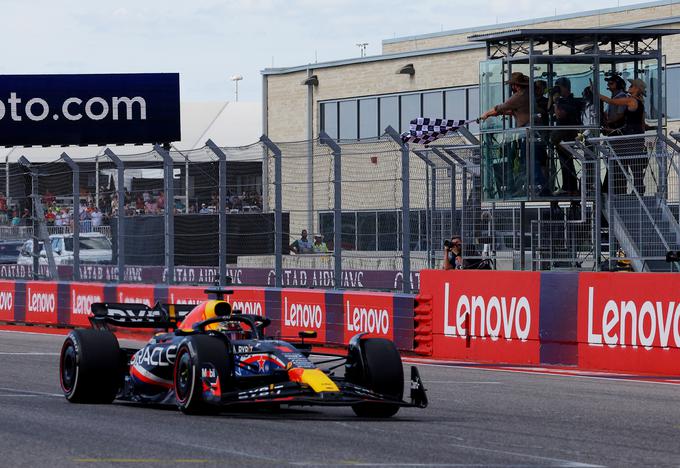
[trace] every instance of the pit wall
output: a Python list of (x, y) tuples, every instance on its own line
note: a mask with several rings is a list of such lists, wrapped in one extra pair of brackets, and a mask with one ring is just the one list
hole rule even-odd
[[(563, 365), (581, 368), (664, 375), (680, 375), (680, 274), (628, 273), (526, 272), (423, 270), (421, 274), (421, 290), (416, 301), (416, 351), (438, 359), (459, 360), (526, 365)], [(422, 336), (429, 328), (431, 337)]]
[[(269, 335), (295, 339), (299, 330), (316, 330), (317, 338), (309, 341), (319, 344), (346, 344), (354, 334), (364, 331), (394, 340), (399, 349), (439, 360), (464, 360), (496, 364), (569, 366), (590, 370), (604, 370), (680, 376), (680, 274), (465, 271), (422, 270), (421, 275), (421, 292), (416, 296), (390, 293), (234, 287), (234, 294), (226, 298), (234, 307), (244, 312), (264, 315), (272, 320)], [(208, 298), (202, 287), (30, 281), (0, 281), (0, 322), (64, 326), (89, 326), (88, 314), (92, 302), (197, 303)]]
[[(290, 289), (233, 287), (234, 293), (225, 298), (236, 309), (266, 316), (273, 322), (266, 331), (272, 336), (297, 339), (298, 332), (302, 330), (315, 330), (318, 338), (305, 341), (320, 344), (346, 344), (355, 333), (367, 332), (372, 336), (390, 338), (402, 350), (408, 351), (413, 349), (413, 296), (400, 294), (333, 291), (306, 289)], [(95, 302), (131, 302), (152, 305), (159, 301), (163, 303), (199, 303), (209, 298), (202, 287), (34, 281), (4, 280), (0, 282), (0, 322), (20, 323), (61, 326), (89, 326), (88, 318), (91, 304)]]

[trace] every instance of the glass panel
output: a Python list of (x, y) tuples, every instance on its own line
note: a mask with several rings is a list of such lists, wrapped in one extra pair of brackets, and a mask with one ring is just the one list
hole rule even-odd
[(676, 67), (672, 68), (668, 68), (666, 75), (667, 105), (667, 117), (671, 119), (680, 119), (680, 67)]
[[(479, 90), (478, 86), (474, 88), (470, 88), (467, 90), (468, 96), (468, 111), (467, 118), (468, 120), (478, 118), (481, 114), (480, 109)], [(468, 125), (469, 130), (473, 133), (479, 133), (479, 124), (473, 122)]]
[(378, 98), (373, 98), (371, 99), (363, 99), (359, 101), (359, 110), (360, 114), (359, 119), (360, 124), (359, 133), (359, 139), (372, 138), (379, 137), (378, 128)]
[(553, 125), (580, 126), (585, 124), (596, 125), (591, 117), (587, 107), (588, 101), (587, 97), (593, 82), (594, 74), (591, 63), (584, 64), (570, 63), (554, 64), (552, 86), (548, 92), (555, 104), (551, 112), (550, 120)]
[(466, 115), (466, 89), (456, 89), (445, 92), (446, 112), (446, 119), (458, 120), (467, 118)]
[(323, 122), (322, 129), (327, 133), (330, 138), (337, 139), (338, 135), (337, 102), (333, 102), (331, 103), (326, 103), (322, 104), (322, 108)]
[(398, 227), (398, 212), (378, 212), (377, 219), (378, 217), (378, 250), (385, 250), (389, 251), (400, 250), (397, 237)]
[(443, 92), (430, 92), (423, 94), (423, 117), (436, 118), (444, 118), (443, 105)]
[(358, 250), (376, 250), (377, 243), (376, 232), (377, 223), (376, 218), (376, 212), (361, 212), (357, 213), (358, 239)]
[(333, 250), (334, 242), (334, 213), (320, 213), (320, 232), (323, 236), (323, 238), (329, 250)]
[(642, 61), (639, 77), (647, 84), (646, 96), (644, 100), (645, 106), (645, 115), (648, 125), (656, 127), (658, 118), (663, 104), (661, 93), (659, 91), (659, 70), (657, 60)]
[[(515, 131), (509, 130), (502, 132), (482, 134), (482, 165), (483, 195), (484, 199), (489, 201), (498, 200), (517, 200), (526, 199), (529, 194), (529, 187), (527, 183), (529, 172), (526, 162), (526, 130), (520, 129)], [(540, 171), (536, 177), (540, 177), (544, 173)], [(545, 183), (540, 183), (542, 189)]]
[(356, 250), (356, 213), (341, 213), (342, 233), (342, 248), (345, 250)]
[[(485, 112), (503, 101), (503, 64), (501, 60), (480, 61), (480, 92), (479, 96), (481, 112)], [(484, 131), (503, 128), (503, 121), (504, 117), (492, 117), (481, 123), (481, 130)]]
[(380, 98), (380, 117), (379, 134), (382, 134), (388, 126), (392, 126), (395, 130), (399, 128), (399, 110), (398, 97), (395, 96), (391, 97), (386, 97)]
[(403, 132), (408, 130), (410, 121), (421, 116), (420, 94), (401, 95), (401, 120), (400, 131)]
[(345, 140), (356, 140), (358, 137), (358, 123), (357, 119), (358, 117), (357, 113), (358, 109), (357, 105), (357, 101), (343, 101), (339, 103), (340, 105), (340, 134), (339, 138)]

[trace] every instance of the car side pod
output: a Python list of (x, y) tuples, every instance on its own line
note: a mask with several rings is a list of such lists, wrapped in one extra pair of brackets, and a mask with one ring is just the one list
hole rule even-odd
[(425, 388), (423, 384), (418, 370), (416, 366), (411, 366), (411, 375), (410, 394), (411, 404), (418, 407), (422, 408), (426, 408), (428, 405), (428, 401)]

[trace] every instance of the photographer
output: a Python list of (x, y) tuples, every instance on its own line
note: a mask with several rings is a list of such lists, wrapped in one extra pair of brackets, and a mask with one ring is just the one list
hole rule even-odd
[(572, 155), (559, 144), (563, 142), (575, 140), (579, 130), (573, 129), (559, 129), (559, 126), (567, 126), (576, 127), (582, 125), (582, 115), (583, 103), (575, 98), (571, 92), (571, 81), (565, 77), (560, 77), (555, 81), (555, 85), (550, 91), (549, 106), (554, 116), (558, 129), (551, 132), (551, 142), (554, 146), (559, 158), (562, 170), (562, 190), (556, 194), (573, 196), (578, 194), (578, 184)]
[(455, 235), (449, 240), (444, 240), (444, 258), (442, 267), (444, 270), (459, 269), (463, 269), (462, 244), (460, 236)]

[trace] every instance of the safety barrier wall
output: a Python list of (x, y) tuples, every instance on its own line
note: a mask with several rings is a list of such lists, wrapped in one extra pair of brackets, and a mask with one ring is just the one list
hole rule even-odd
[(596, 369), (666, 375), (680, 375), (680, 276), (675, 274), (629, 273), (454, 271), (421, 270), (421, 293), (416, 299), (416, 309), (428, 310), (422, 303), (431, 300), (432, 346), (416, 346), (416, 351), (422, 350), (433, 358), (527, 365), (548, 364), (575, 366), (582, 369)]
[[(317, 338), (308, 341), (320, 344), (346, 344), (353, 335), (363, 332), (393, 340), (400, 350), (413, 350), (413, 296), (403, 294), (350, 292), (334, 290), (258, 288), (234, 287), (234, 294), (226, 297), (233, 307), (243, 312), (264, 315), (272, 321), (267, 334), (284, 338), (297, 338), (297, 333), (302, 330), (316, 330)], [(15, 322), (44, 325), (89, 326), (90, 305), (95, 302), (131, 302), (152, 305), (158, 301), (165, 303), (198, 303), (209, 298), (203, 287), (129, 284), (2, 280), (0, 284), (0, 322)]]

